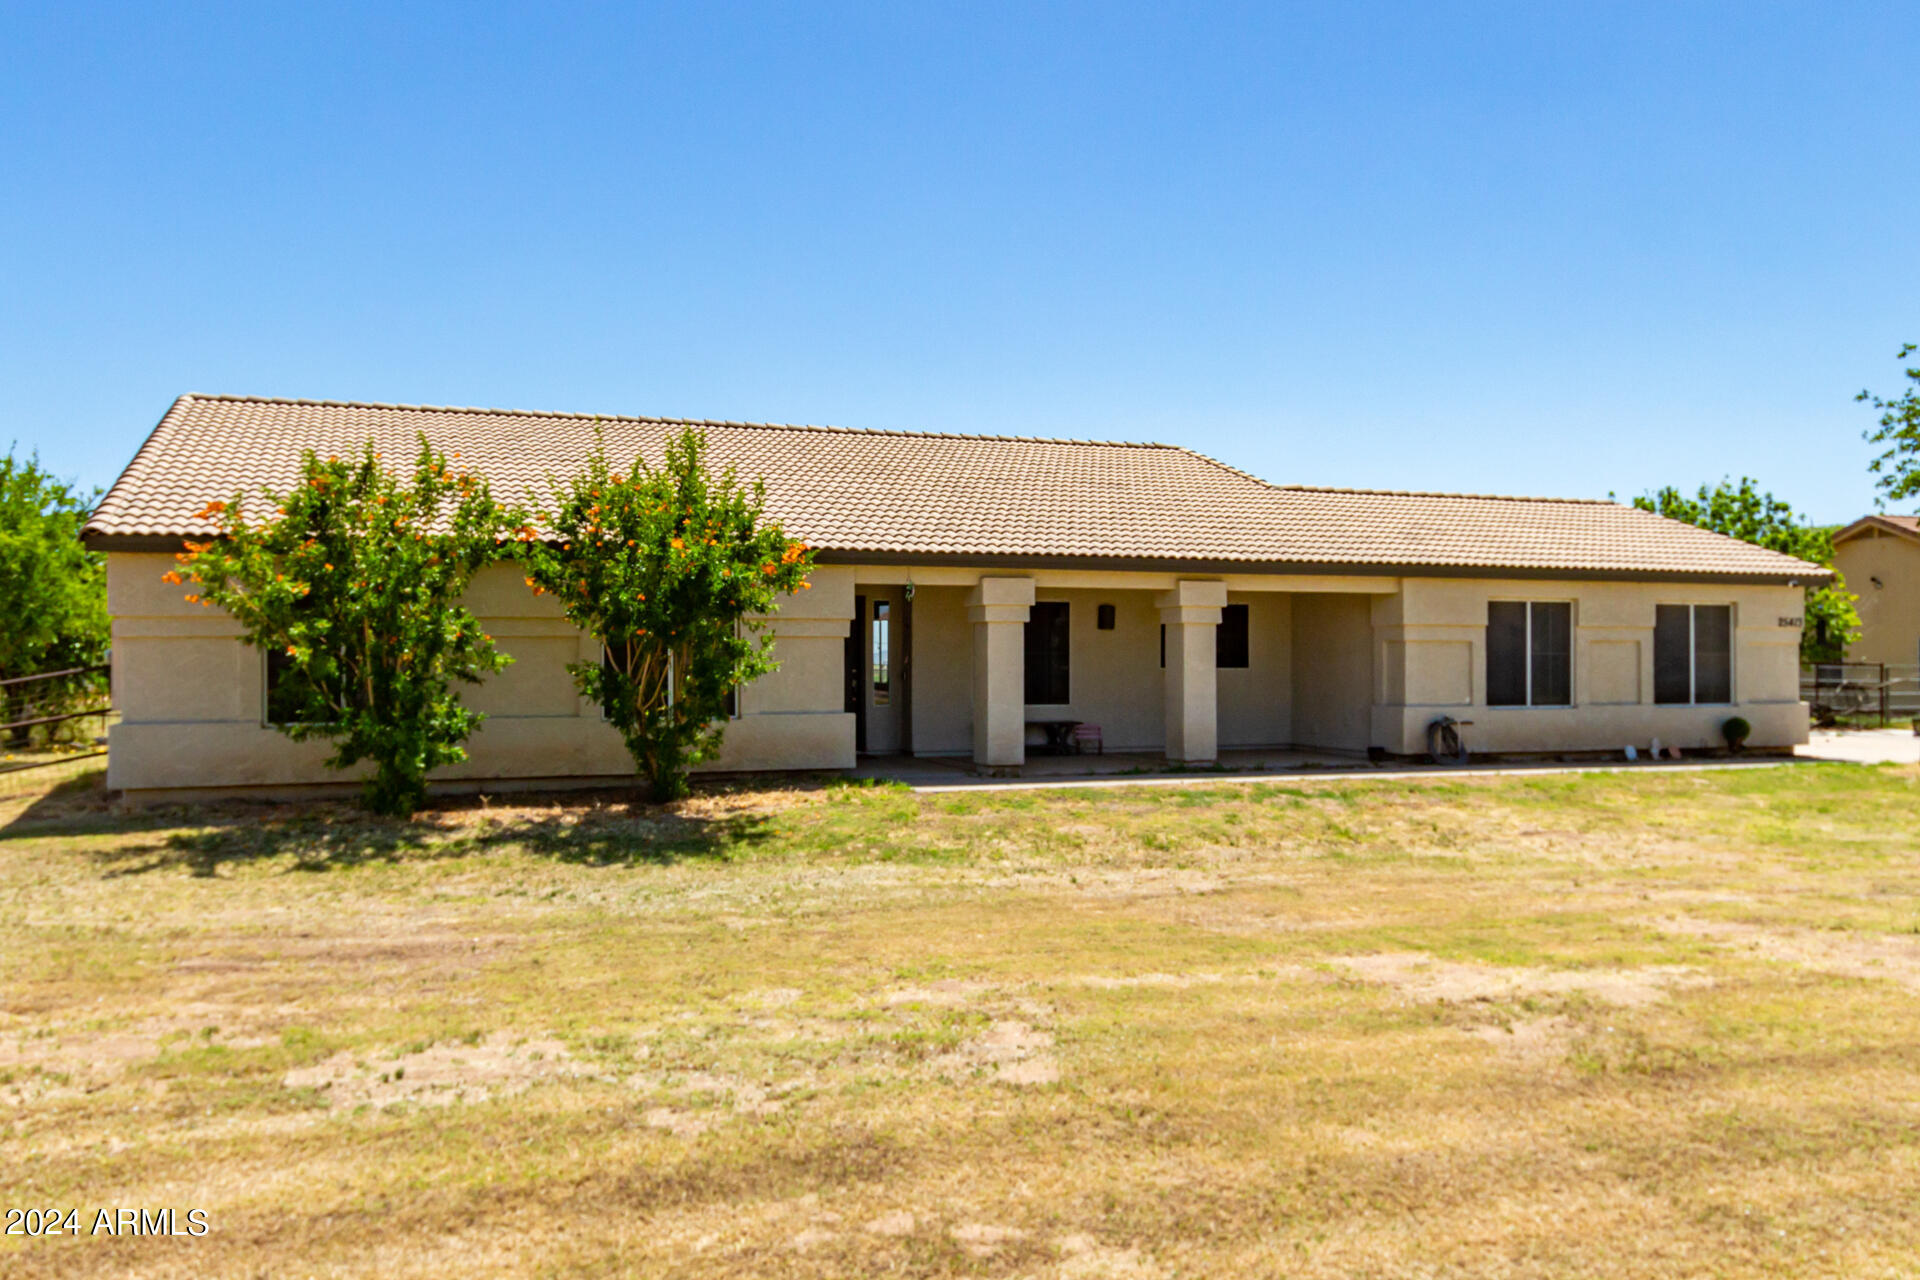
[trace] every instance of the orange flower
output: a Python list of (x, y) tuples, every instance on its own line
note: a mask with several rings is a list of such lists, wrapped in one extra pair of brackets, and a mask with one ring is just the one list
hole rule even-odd
[(285, 653), (289, 656), (297, 656), (297, 647), (290, 645), (286, 648)]
[(684, 541), (677, 537), (672, 539), (670, 545), (674, 550), (684, 550)]
[(182, 576), (176, 571), (170, 571), (162, 576), (162, 581), (171, 584), (179, 584), (183, 582)]
[(206, 519), (216, 514), (224, 512), (227, 508), (227, 504), (220, 501), (211, 501), (194, 517), (198, 519)]
[(184, 597), (187, 603), (198, 603), (201, 597), (196, 594), (188, 594)]

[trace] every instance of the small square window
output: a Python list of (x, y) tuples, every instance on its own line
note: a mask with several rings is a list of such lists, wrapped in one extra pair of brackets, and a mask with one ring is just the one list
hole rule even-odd
[(1098, 630), (1110, 631), (1115, 629), (1116, 621), (1116, 607), (1112, 604), (1098, 604), (1096, 613)]

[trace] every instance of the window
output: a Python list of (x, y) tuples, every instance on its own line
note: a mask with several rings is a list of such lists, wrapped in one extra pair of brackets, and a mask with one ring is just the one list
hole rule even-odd
[(264, 683), (263, 720), (266, 726), (323, 723), (318, 717), (326, 715), (337, 703), (337, 691), (317, 688), (300, 674), (290, 656), (280, 647), (265, 647), (263, 654)]
[(301, 709), (305, 700), (305, 690), (293, 677), (293, 661), (282, 649), (268, 648), (265, 652), (265, 723), (270, 726), (287, 725), (301, 722)]
[(1025, 628), (1025, 703), (1035, 705), (1062, 705), (1069, 702), (1069, 605), (1064, 602), (1038, 602), (1032, 606)]
[(1249, 664), (1249, 617), (1248, 606), (1244, 604), (1229, 604), (1224, 607), (1221, 620), (1216, 630), (1216, 668), (1247, 668)]
[[(632, 661), (630, 646), (626, 641), (603, 644), (602, 671), (612, 671), (617, 660), (623, 665)], [(739, 719), (738, 698), (738, 688), (727, 689), (724, 704), (724, 719)], [(669, 687), (667, 693), (668, 705), (673, 706), (675, 686), (678, 684), (674, 674), (672, 654), (667, 655)], [(601, 708), (601, 719), (611, 720), (607, 705), (604, 701)]]
[(1487, 634), (1487, 699), (1490, 706), (1571, 706), (1571, 604), (1566, 602), (1495, 602), (1489, 602)]
[(891, 687), (890, 672), (890, 601), (876, 600), (873, 605), (871, 634), (870, 676), (874, 706), (889, 704)]
[(1096, 611), (1096, 624), (1098, 630), (1114, 630), (1116, 623), (1116, 607), (1112, 604), (1099, 604)]
[(1726, 605), (1657, 605), (1654, 640), (1655, 702), (1664, 704), (1731, 703), (1731, 607)]

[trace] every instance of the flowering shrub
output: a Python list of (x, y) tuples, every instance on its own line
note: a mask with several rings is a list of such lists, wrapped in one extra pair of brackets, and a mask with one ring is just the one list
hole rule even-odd
[(530, 588), (554, 596), (571, 621), (603, 642), (604, 661), (569, 665), (582, 692), (597, 701), (622, 735), (655, 800), (685, 795), (687, 766), (712, 757), (722, 741), (730, 691), (777, 666), (754, 615), (766, 614), (780, 594), (808, 589), (809, 550), (763, 519), (764, 487), (740, 484), (731, 466), (716, 478), (705, 468), (705, 436), (689, 429), (666, 447), (664, 463), (657, 471), (638, 459), (625, 475), (611, 470), (602, 444), (576, 476), (553, 485), (554, 510), (541, 512), (545, 535), (526, 525), (517, 532)]
[(188, 545), (167, 581), (198, 585), (188, 601), (223, 609), (244, 627), (246, 641), (275, 655), (272, 706), (276, 727), (296, 740), (324, 737), (336, 745), (327, 765), (341, 770), (369, 760), (374, 770), (363, 791), (367, 805), (378, 812), (406, 814), (422, 805), (429, 770), (467, 758), (464, 743), (484, 717), (462, 705), (453, 681), (474, 682), (509, 663), (459, 601), (476, 570), (499, 553), (500, 541), (517, 520), (495, 502), (483, 480), (452, 469), (422, 436), (411, 484), (403, 484), (383, 468), (371, 442), (355, 462), (305, 453), (300, 483), (285, 496), (263, 491), (277, 514), (258, 523), (243, 514), (243, 495), (210, 504), (199, 515), (217, 521), (220, 537)]

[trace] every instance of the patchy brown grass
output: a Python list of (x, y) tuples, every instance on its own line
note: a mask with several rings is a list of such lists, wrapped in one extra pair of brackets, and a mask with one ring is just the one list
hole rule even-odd
[(205, 1209), (205, 1238), (0, 1238), (7, 1276), (1001, 1275), (1038, 1276), (1841, 1276), (1909, 1274), (1920, 1247), (1920, 880), (1913, 826), (1920, 771), (1824, 765), (1758, 772), (1357, 783), (1339, 779), (1171, 789), (928, 795), (865, 786), (711, 791), (667, 812), (596, 797), (447, 806), (398, 824), (323, 805), (116, 813), (88, 779), (0, 803), (0, 1203), (24, 1207)]

